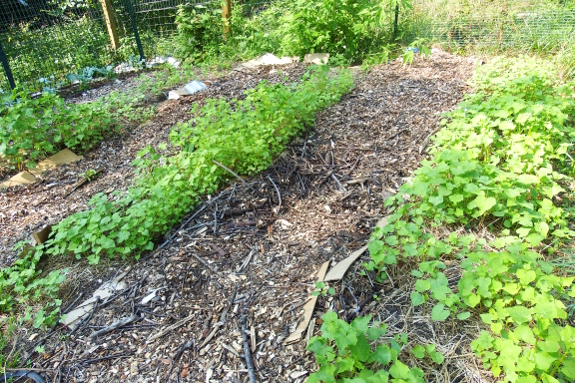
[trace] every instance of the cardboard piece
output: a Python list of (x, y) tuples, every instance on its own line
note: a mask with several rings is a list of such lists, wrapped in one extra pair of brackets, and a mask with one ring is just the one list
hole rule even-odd
[(193, 94), (203, 90), (207, 88), (207, 86), (205, 83), (194, 80), (183, 87), (169, 92), (168, 99), (178, 99), (182, 96), (192, 95)]
[(68, 149), (65, 149), (61, 151), (41, 162), (33, 169), (28, 170), (34, 175), (39, 176), (48, 170), (58, 167), (58, 166), (75, 162), (83, 158), (84, 157), (78, 156)]
[(102, 301), (120, 291), (125, 289), (127, 286), (123, 279), (126, 276), (127, 272), (125, 272), (116, 277), (114, 280), (103, 283), (93, 294), (93, 296), (80, 304), (77, 308), (65, 314), (65, 318), (60, 322), (72, 329), (78, 326), (81, 322), (93, 309), (98, 298)]
[(282, 65), (289, 64), (293, 62), (299, 62), (299, 57), (295, 56), (296, 57), (290, 57), (286, 56), (279, 58), (274, 55), (268, 52), (267, 54), (239, 65), (239, 68), (245, 68), (249, 69), (254, 68), (259, 66), (270, 65)]
[(33, 239), (36, 241), (37, 245), (40, 245), (47, 241), (49, 236), (51, 232), (52, 226), (48, 224), (45, 228), (38, 232), (32, 234)]
[(21, 172), (7, 180), (1, 183), (0, 184), (0, 189), (5, 188), (13, 187), (16, 186), (27, 185), (35, 182), (36, 178), (31, 174), (27, 172)]
[[(303, 306), (304, 312), (304, 319), (299, 324), (296, 329), (284, 342), (287, 344), (295, 342), (301, 340), (303, 334), (305, 334), (308, 330), (308, 325), (311, 320), (313, 316), (313, 312), (319, 296), (314, 296), (312, 295), (310, 300)], [(317, 282), (323, 281), (328, 268), (331, 261), (326, 261), (321, 266), (317, 276)]]
[(314, 54), (309, 54), (305, 55), (304, 60), (305, 63), (309, 63), (318, 65), (322, 65), (327, 64), (329, 59), (330, 55), (329, 53), (312, 53)]
[[(350, 254), (347, 258), (339, 262), (332, 268), (331, 268), (323, 280), (327, 282), (332, 281), (341, 280), (351, 265), (368, 249), (368, 245), (366, 245)], [(384, 227), (387, 223), (387, 217), (383, 217), (376, 225), (378, 227)]]

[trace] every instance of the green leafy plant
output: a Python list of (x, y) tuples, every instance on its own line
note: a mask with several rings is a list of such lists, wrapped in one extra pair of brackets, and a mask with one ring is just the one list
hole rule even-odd
[(310, 375), (308, 382), (360, 383), (411, 382), (424, 382), (423, 371), (418, 368), (410, 368), (397, 359), (402, 347), (398, 342), (405, 343), (406, 334), (388, 343), (381, 342), (380, 338), (386, 334), (387, 328), (385, 324), (374, 323), (370, 326), (371, 316), (359, 317), (348, 323), (338, 318), (335, 312), (329, 311), (322, 316), (321, 336), (315, 336), (310, 339), (307, 349), (314, 353), (319, 370)]
[(444, 355), (436, 350), (436, 346), (433, 344), (429, 344), (425, 346), (425, 347), (421, 345), (417, 345), (411, 349), (411, 353), (418, 359), (423, 359), (427, 356), (437, 364), (442, 364), (444, 360)]
[(316, 282), (314, 291), (312, 291), (312, 295), (315, 296), (319, 296), (319, 295), (323, 296), (330, 295), (335, 295), (335, 290), (334, 288), (329, 286), (324, 282)]
[[(385, 227), (375, 229), (369, 245), (371, 261), (365, 264), (367, 269), (376, 271), (378, 280), (384, 279), (386, 268), (403, 260), (414, 259), (418, 266), (410, 272), (415, 279), (411, 300), (414, 306), (421, 306), (424, 314), (428, 302), (433, 304), (430, 314), (431, 320), (467, 320), (475, 311), (491, 332), (483, 331), (470, 347), (495, 376), (511, 382), (550, 382), (573, 381), (575, 374), (572, 339), (574, 330), (567, 322), (567, 305), (575, 296), (574, 277), (564, 275), (543, 258), (542, 251), (558, 241), (568, 241), (575, 233), (570, 229), (571, 213), (564, 201), (569, 199), (567, 177), (572, 175), (571, 149), (575, 140), (571, 115), (573, 108), (573, 84), (563, 84), (558, 81), (551, 62), (524, 57), (521, 62), (501, 58), (479, 69), (474, 81), (476, 89), (455, 111), (445, 115), (444, 127), (435, 137), (430, 159), (423, 162), (410, 181), (401, 186), (398, 194), (386, 200), (385, 205), (393, 211)], [(446, 262), (460, 270), (461, 276), (455, 289), (444, 274)], [(428, 354), (433, 360), (442, 360), (434, 351), (417, 345), (411, 352), (419, 359)], [(478, 236), (477, 231), (490, 230), (490, 241)], [(460, 235), (462, 227), (477, 234)], [(443, 234), (438, 237), (439, 226)]]
[(0, 125), (4, 128), (0, 129), (0, 164), (19, 170), (26, 168), (34, 168), (38, 161), (64, 147), (75, 149), (85, 150), (90, 148), (107, 134), (113, 131), (114, 121), (108, 112), (106, 105), (100, 101), (84, 104), (68, 104), (59, 96), (45, 92), (41, 97), (33, 98), (27, 93), (15, 91), (11, 94), (5, 94), (2, 98), (3, 103), (0, 107)]

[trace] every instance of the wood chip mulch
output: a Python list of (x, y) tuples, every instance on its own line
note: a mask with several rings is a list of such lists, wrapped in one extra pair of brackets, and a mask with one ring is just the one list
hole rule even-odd
[[(77, 279), (67, 282), (64, 308), (82, 292), (86, 298), (98, 287), (97, 279), (105, 281), (128, 269), (126, 290), (105, 307), (97, 310), (88, 324), (67, 339), (59, 339), (70, 330), (60, 327), (46, 340), (43, 355), (30, 351), (34, 366), (53, 382), (245, 382), (249, 376), (245, 361), (243, 335), (247, 336), (258, 382), (303, 382), (315, 368), (313, 356), (305, 351), (306, 339), (287, 346), (283, 341), (297, 327), (320, 265), (326, 261), (338, 262), (366, 243), (376, 222), (386, 214), (382, 201), (399, 187), (423, 159), (418, 148), (438, 126), (441, 112), (453, 109), (468, 89), (466, 83), (473, 69), (473, 60), (436, 51), (428, 60), (418, 59), (409, 67), (395, 61), (366, 73), (357, 71), (356, 88), (338, 103), (317, 115), (315, 128), (289, 146), (270, 169), (244, 182), (234, 181), (229, 187), (206, 200), (190, 217), (196, 216), (158, 242), (165, 247), (144, 257), (140, 262), (113, 262), (93, 273), (76, 272)], [(0, 197), (3, 215), (10, 221), (9, 237), (84, 207), (89, 195), (102, 191), (125, 188), (129, 182), (129, 163), (142, 145), (163, 142), (175, 120), (185, 120), (191, 102), (214, 96), (234, 97), (263, 77), (270, 77), (268, 67), (253, 75), (236, 73), (194, 100), (166, 103), (160, 108), (172, 117), (164, 124), (157, 116), (151, 124), (105, 144), (80, 163), (48, 175), (41, 184)], [(319, 331), (321, 314), (332, 307), (345, 318), (366, 314), (388, 298), (393, 299), (394, 288), (387, 283), (374, 290), (367, 278), (352, 272), (338, 286), (338, 295), (319, 299), (314, 316), (314, 332)], [(97, 164), (105, 167), (106, 173), (82, 191), (63, 200), (64, 184), (75, 182), (78, 173)], [(90, 338), (90, 334), (134, 314), (138, 320), (100, 337)], [(30, 342), (30, 333), (19, 332), (20, 341), (32, 347), (44, 334)], [(141, 300), (155, 290), (157, 297), (144, 305)], [(432, 376), (426, 370), (428, 381), (443, 381), (440, 375)], [(375, 291), (381, 295), (381, 302), (368, 301)], [(299, 75), (304, 68), (295, 65), (292, 73)], [(9, 243), (2, 228), (2, 247)], [(472, 381), (463, 375), (458, 381)], [(244, 316), (246, 333), (241, 330)], [(60, 186), (48, 188), (54, 182)]]

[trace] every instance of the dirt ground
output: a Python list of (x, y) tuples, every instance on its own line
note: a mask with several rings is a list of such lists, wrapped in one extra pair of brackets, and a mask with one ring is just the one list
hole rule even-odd
[[(158, 242), (162, 247), (138, 261), (108, 261), (89, 269), (84, 261), (70, 264), (70, 277), (63, 288), (65, 308), (81, 295), (84, 300), (102, 283), (126, 271), (126, 288), (97, 310), (72, 336), (66, 327), (60, 325), (45, 339), (47, 334), (21, 329), (17, 341), (25, 345), (33, 367), (52, 382), (245, 382), (249, 378), (244, 356), (244, 334), (251, 350), (257, 382), (303, 382), (314, 368), (313, 355), (305, 351), (306, 339), (288, 345), (283, 341), (297, 328), (320, 266), (328, 260), (335, 264), (366, 243), (376, 222), (386, 215), (382, 201), (397, 190), (423, 158), (418, 149), (438, 126), (441, 112), (453, 109), (468, 89), (466, 83), (473, 69), (474, 60), (436, 51), (428, 60), (418, 59), (409, 67), (395, 61), (366, 73), (357, 71), (356, 87), (337, 104), (318, 114), (314, 129), (288, 147), (271, 168), (254, 178), (232, 184), (219, 194), (211, 196), (176, 229)], [(237, 72), (216, 82), (209, 92), (184, 100), (164, 102), (153, 122), (105, 143), (82, 161), (50, 175), (38, 185), (0, 195), (2, 211), (2, 255), (17, 236), (83, 208), (90, 196), (100, 191), (124, 189), (129, 185), (130, 160), (141, 147), (165, 141), (170, 128), (178, 121), (187, 120), (190, 104), (208, 97), (236, 97), (265, 77), (278, 82), (281, 77), (267, 67), (253, 72)], [(433, 341), (447, 358), (443, 366), (423, 365), (428, 382), (488, 382), (478, 371), (468, 349), (469, 338), (465, 331), (434, 323), (421, 311), (413, 312), (409, 300), (410, 284), (408, 267), (392, 269), (391, 279), (379, 286), (360, 274), (361, 258), (341, 281), (333, 284), (337, 295), (319, 299), (314, 314), (312, 331), (319, 331), (321, 314), (332, 308), (344, 319), (369, 313), (389, 324), (389, 337), (405, 331), (413, 341)], [(103, 177), (64, 199), (65, 186), (76, 181), (78, 173), (97, 165), (105, 168)], [(102, 336), (89, 337), (93, 333), (133, 314), (137, 320)], [(291, 77), (299, 77), (305, 68), (299, 64), (281, 70)], [(143, 304), (142, 300), (155, 290), (157, 296)], [(32, 351), (37, 344), (45, 344), (42, 353)], [(406, 351), (401, 358), (412, 364)]]

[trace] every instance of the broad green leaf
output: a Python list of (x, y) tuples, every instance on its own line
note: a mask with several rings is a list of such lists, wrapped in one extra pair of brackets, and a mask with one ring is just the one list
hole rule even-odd
[(531, 313), (529, 309), (523, 306), (516, 306), (512, 307), (509, 307), (505, 309), (509, 315), (510, 315), (514, 322), (520, 324), (528, 322), (531, 320)]
[(432, 310), (431, 315), (432, 320), (439, 321), (443, 321), (449, 316), (450, 312), (449, 310), (444, 310), (445, 306), (443, 303), (439, 303), (434, 306)]

